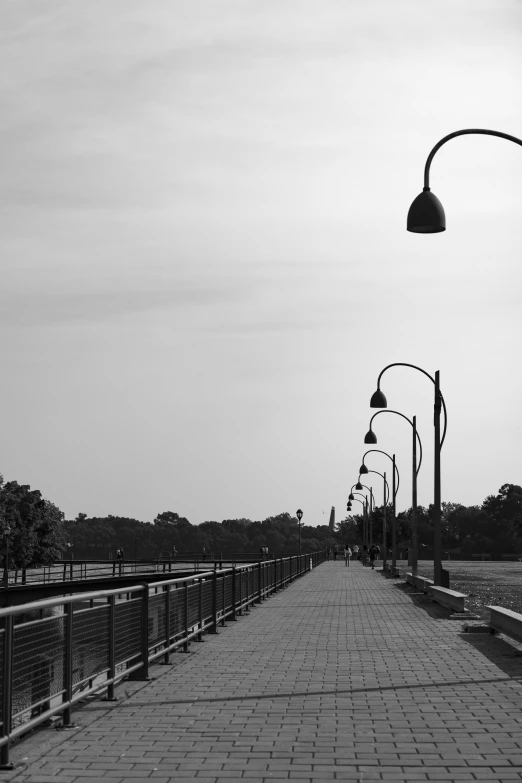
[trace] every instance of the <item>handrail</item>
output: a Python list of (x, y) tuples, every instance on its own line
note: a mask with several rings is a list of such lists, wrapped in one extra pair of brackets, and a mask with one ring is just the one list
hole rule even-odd
[[(152, 584), (145, 583), (46, 599), (0, 609), (0, 644), (5, 652), (0, 658), (0, 680), (3, 684), (0, 705), (0, 769), (13, 768), (9, 761), (10, 742), (50, 718), (61, 714), (64, 727), (72, 726), (71, 715), (72, 707), (85, 698), (106, 689), (108, 698), (114, 698), (114, 686), (124, 678), (148, 679), (148, 665), (161, 658), (168, 664), (170, 652), (181, 648), (187, 653), (190, 641), (201, 640), (203, 633), (218, 633), (218, 626), (230, 617), (234, 619), (255, 604), (263, 601), (273, 592), (287, 586), (295, 579), (326, 560), (325, 550), (201, 572)], [(76, 656), (72, 653), (77, 649), (91, 650), (93, 637), (98, 639), (92, 655)], [(17, 678), (13, 680), (13, 661), (16, 661)], [(129, 600), (116, 601), (118, 594)], [(57, 607), (62, 607), (61, 613), (52, 612)]]

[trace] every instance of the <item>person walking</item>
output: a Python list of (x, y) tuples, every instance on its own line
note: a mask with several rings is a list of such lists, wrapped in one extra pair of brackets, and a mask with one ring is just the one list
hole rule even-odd
[(372, 570), (373, 569), (374, 569), (375, 564), (375, 560), (377, 556), (377, 548), (373, 545), (372, 545), (369, 551), (369, 557)]
[(359, 559), (359, 547), (356, 543), (353, 548), (353, 558), (355, 559)]
[(347, 542), (345, 545), (344, 551), (344, 555), (345, 567), (349, 567), (350, 563), (350, 559), (352, 554), (351, 548), (349, 546)]
[(362, 548), (361, 554), (361, 558), (363, 566), (366, 567), (368, 563), (368, 560), (369, 554), (367, 545), (365, 543)]

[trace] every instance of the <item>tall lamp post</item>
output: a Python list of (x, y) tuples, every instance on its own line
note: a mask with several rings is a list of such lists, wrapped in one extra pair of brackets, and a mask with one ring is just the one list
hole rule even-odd
[[(392, 568), (396, 568), (396, 497), (400, 484), (400, 476), (395, 459), (395, 453), (392, 457), (386, 452), (376, 449), (370, 449), (363, 455), (362, 464), (359, 470), (360, 476), (369, 472), (364, 460), (367, 454), (374, 452), (383, 454), (389, 458), (392, 462)], [(383, 569), (386, 563), (384, 559), (383, 564)]]
[(4, 588), (8, 590), (9, 574), (9, 538), (11, 529), (7, 523), (3, 530), (4, 544)]
[(300, 525), (303, 514), (303, 511), (299, 508), (296, 513), (297, 519), (298, 517), (299, 529), (299, 555), (301, 555), (301, 529)]
[(364, 527), (367, 514), (367, 500), (365, 496), (365, 501), (360, 500), (359, 498), (355, 498), (352, 493), (350, 494), (351, 500), (348, 501), (347, 507), (347, 511), (351, 511), (351, 501), (355, 500), (363, 505), (363, 541), (364, 539)]
[(369, 508), (369, 514), (367, 514), (367, 525), (366, 538), (363, 538), (363, 544), (369, 545), (371, 546), (373, 538), (372, 524), (371, 523), (374, 506), (374, 501), (373, 492), (372, 488), (362, 484), (360, 481), (360, 475), (358, 482), (354, 485), (356, 490), (361, 490), (365, 488), (369, 491), (370, 495)]
[[(381, 414), (386, 413), (392, 413), (398, 415), (407, 421), (412, 427), (413, 432), (412, 455), (412, 516), (411, 520), (412, 534), (411, 561), (412, 573), (417, 574), (418, 550), (417, 519), (417, 479), (422, 461), (422, 444), (416, 428), (416, 416), (413, 416), (411, 420), (400, 412), (389, 409), (378, 410), (371, 418), (369, 430), (365, 437), (364, 442), (367, 444), (377, 444), (377, 437), (372, 428), (372, 424), (375, 418)], [(396, 526), (395, 509), (394, 516), (392, 534), (393, 544), (392, 565), (395, 569), (396, 561)], [(416, 454), (417, 440), (419, 445), (419, 461), (417, 466), (417, 452)]]
[(412, 203), (409, 210), (407, 220), (407, 230), (414, 233), (438, 233), (446, 230), (445, 212), (442, 205), (438, 198), (431, 192), (429, 185), (430, 166), (434, 156), (441, 146), (451, 139), (463, 135), (473, 134), (494, 136), (508, 140), (522, 147), (522, 139), (502, 132), (484, 129), (464, 129), (452, 133), (442, 138), (431, 151), (426, 161), (424, 173), (424, 186), (423, 191)]
[(375, 473), (383, 478), (383, 517), (382, 521), (383, 527), (382, 535), (383, 551), (383, 569), (386, 564), (386, 509), (390, 494), (389, 490), (389, 486), (386, 477), (386, 472), (382, 473), (372, 470), (367, 470), (368, 473)]
[[(434, 378), (421, 368), (412, 364), (399, 362), (391, 364), (385, 367), (378, 376), (377, 389), (371, 397), (370, 408), (387, 408), (387, 400), (380, 388), (380, 380), (385, 371), (392, 367), (399, 366), (409, 367), (421, 372), (433, 382), (435, 388), (434, 411), (434, 442), (435, 447), (434, 468), (434, 502), (433, 506), (434, 546), (434, 585), (441, 586), (441, 580), (442, 553), (441, 546), (441, 485), (440, 456), (447, 429), (447, 412), (445, 402), (440, 389), (440, 374), (437, 370)], [(440, 432), (440, 420), (441, 406), (444, 411), (444, 429), (441, 439)]]

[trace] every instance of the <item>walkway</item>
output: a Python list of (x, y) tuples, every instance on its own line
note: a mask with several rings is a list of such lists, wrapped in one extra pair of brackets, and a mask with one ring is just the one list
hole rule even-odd
[[(97, 719), (80, 729), (62, 733), (46, 730), (56, 743), (40, 760), (23, 742), (12, 754), (15, 763), (27, 756), (26, 766), (0, 776), (18, 783), (52, 781), (77, 783), (94, 780), (211, 783), (231, 780), (352, 781), (505, 781), (522, 780), (522, 657), (504, 640), (484, 634), (464, 634), (461, 622), (449, 620), (447, 612), (356, 562), (348, 569), (340, 561), (326, 563), (261, 604), (219, 633), (191, 646), (189, 654), (175, 654), (173, 666), (152, 666), (153, 682), (121, 685), (115, 706), (107, 704)], [(85, 722), (90, 706), (74, 714), (79, 723)]]

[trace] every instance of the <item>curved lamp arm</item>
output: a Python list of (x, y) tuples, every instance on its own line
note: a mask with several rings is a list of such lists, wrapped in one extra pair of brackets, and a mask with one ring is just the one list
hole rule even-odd
[(373, 511), (373, 507), (372, 509), (373, 503), (373, 490), (369, 487), (366, 485), (362, 484), (362, 486), (366, 488), (370, 493), (370, 511)]
[[(393, 463), (393, 459), (390, 455), (383, 451), (375, 449), (371, 449), (364, 453), (362, 460), (362, 464), (364, 465), (364, 459), (366, 455), (372, 452), (376, 452), (381, 453), (387, 456)], [(395, 496), (399, 489), (400, 482), (400, 478), (399, 471), (396, 463), (395, 468), (397, 475), (397, 485), (395, 491)]]
[(499, 137), (513, 142), (521, 146), (522, 146), (522, 140), (516, 137), (501, 132), (484, 129), (466, 129), (451, 133), (440, 140), (431, 151), (426, 161), (424, 173), (424, 190), (430, 190), (429, 181), (430, 166), (434, 156), (441, 146), (451, 139), (458, 136), (471, 134), (488, 135)]
[[(404, 366), (413, 368), (419, 371), (425, 375), (435, 384), (435, 379), (431, 375), (421, 368), (415, 365), (407, 363), (397, 362), (399, 363), (393, 363), (385, 367), (381, 372), (378, 377), (377, 384), (377, 389), (380, 390), (380, 380), (385, 371), (390, 368), (396, 366)], [(441, 400), (444, 412), (444, 428), (442, 438), (440, 444), (441, 449), (446, 435), (447, 425), (447, 412), (445, 403), (444, 398), (441, 391), (440, 393)]]
[(389, 502), (390, 492), (389, 488), (388, 481), (385, 479), (383, 474), (377, 471), (371, 470), (369, 470), (369, 473), (375, 473), (380, 476), (384, 479), (387, 491), (386, 504)]
[[(407, 420), (413, 428), (413, 421), (403, 414), (397, 411), (389, 409), (384, 409), (376, 412), (372, 417), (370, 421), (370, 431), (372, 428), (372, 422), (376, 416), (382, 413), (393, 413), (398, 415)], [(418, 465), (416, 469), (416, 473), (417, 477), (422, 463), (422, 445), (420, 437), (417, 430), (416, 434), (419, 445), (419, 460)]]
[(359, 502), (364, 506), (365, 506), (365, 503), (359, 499), (357, 498), (355, 498), (353, 499)]

